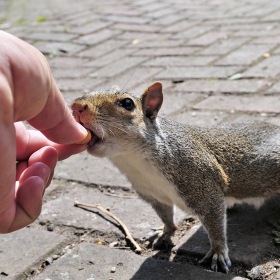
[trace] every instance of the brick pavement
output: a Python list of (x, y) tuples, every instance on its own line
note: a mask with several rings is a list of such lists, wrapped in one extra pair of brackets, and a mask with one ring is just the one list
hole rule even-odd
[[(93, 89), (110, 87), (116, 84), (139, 95), (152, 81), (162, 80), (165, 91), (165, 101), (160, 113), (180, 122), (202, 126), (213, 125), (227, 121), (251, 119), (263, 120), (280, 125), (280, 21), (280, 2), (260, 0), (242, 2), (221, 0), (168, 0), (160, 1), (152, 0), (118, 1), (64, 0), (60, 1), (26, 0), (12, 1), (2, 0), (0, 4), (0, 27), (32, 44), (46, 55), (58, 85), (68, 104), (75, 98)], [(171, 252), (156, 252), (153, 259), (150, 251), (139, 258), (133, 252), (107, 248), (109, 243), (116, 240), (126, 247), (122, 231), (114, 222), (96, 211), (86, 211), (73, 207), (73, 200), (79, 199), (85, 202), (100, 203), (109, 208), (125, 221), (135, 238), (139, 240), (155, 226), (159, 226), (160, 222), (153, 211), (135, 196), (130, 184), (108, 160), (94, 158), (83, 152), (58, 164), (54, 181), (45, 195), (42, 213), (38, 220), (28, 228), (6, 236), (0, 236), (0, 279), (127, 279), (232, 279), (237, 275), (247, 277), (245, 271), (274, 258), (280, 252), (266, 232), (270, 229), (265, 222), (273, 213), (273, 209), (279, 209), (276, 203), (267, 205), (259, 215), (250, 208), (238, 207), (230, 214), (229, 233), (233, 264), (230, 276), (209, 273), (202, 267), (197, 267), (197, 261), (207, 250), (209, 246), (205, 233), (197, 224), (183, 239), (185, 215), (178, 213), (178, 221), (183, 233), (175, 237), (179, 245)], [(117, 273), (109, 272), (112, 266), (117, 266)], [(172, 254), (173, 262), (167, 261)], [(128, 195), (134, 198), (118, 197)]]

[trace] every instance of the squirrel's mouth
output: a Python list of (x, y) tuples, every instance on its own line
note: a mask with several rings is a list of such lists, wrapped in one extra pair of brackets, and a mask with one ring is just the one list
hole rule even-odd
[(91, 139), (87, 144), (89, 148), (92, 147), (99, 142), (103, 141), (100, 139), (102, 138), (100, 138), (91, 130), (87, 128), (90, 132), (91, 134)]

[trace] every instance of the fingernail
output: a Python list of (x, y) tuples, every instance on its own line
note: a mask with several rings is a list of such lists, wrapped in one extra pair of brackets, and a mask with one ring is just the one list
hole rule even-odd
[(83, 132), (83, 134), (87, 135), (87, 133), (88, 133), (86, 128), (79, 123), (76, 123), (79, 125), (79, 129)]

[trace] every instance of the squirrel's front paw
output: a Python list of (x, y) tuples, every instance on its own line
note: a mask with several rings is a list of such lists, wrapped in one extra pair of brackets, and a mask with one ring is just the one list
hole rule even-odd
[(165, 247), (163, 248), (173, 247), (174, 245), (173, 240), (172, 242), (171, 237), (174, 233), (174, 231), (165, 231), (165, 229), (163, 228), (156, 230), (147, 236), (146, 240), (148, 240), (152, 246), (153, 249), (160, 248)]
[(210, 250), (206, 256), (199, 262), (199, 264), (203, 264), (206, 263), (211, 262), (211, 270), (218, 272), (218, 267), (221, 267), (221, 270), (226, 273), (230, 272), (229, 271), (229, 267), (231, 266), (231, 262), (229, 258), (227, 253), (223, 252), (216, 253), (212, 250)]

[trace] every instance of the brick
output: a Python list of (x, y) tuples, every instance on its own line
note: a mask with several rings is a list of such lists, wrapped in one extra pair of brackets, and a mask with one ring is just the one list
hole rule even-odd
[[(241, 280), (246, 278), (236, 277), (219, 273), (214, 273), (197, 266), (192, 265), (186, 262), (182, 263), (178, 263), (171, 261), (161, 260), (155, 257), (146, 257), (124, 250), (112, 249), (105, 246), (101, 246), (91, 243), (83, 242), (73, 249), (68, 251), (63, 257), (55, 261), (53, 265), (47, 267), (42, 274), (34, 277), (35, 280), (60, 279), (84, 279), (91, 280), (96, 279), (101, 280), (116, 279), (127, 280), (131, 279), (135, 280), (174, 279), (178, 280), (189, 279), (212, 280)], [(111, 271), (112, 267), (116, 267), (116, 270), (113, 274)]]
[(120, 31), (116, 30), (114, 30), (104, 29), (91, 34), (85, 35), (80, 37), (74, 42), (81, 44), (91, 45), (95, 45), (102, 42), (115, 37), (121, 33)]
[(218, 60), (215, 64), (216, 65), (249, 65), (251, 64), (258, 59), (262, 57), (263, 54), (268, 52), (274, 47), (270, 45), (245, 45), (234, 51), (222, 59)]
[(184, 57), (176, 56), (169, 56), (167, 57), (157, 57), (152, 59), (148, 61), (143, 64), (145, 66), (201, 66), (206, 65), (218, 58), (214, 56), (182, 56)]
[(197, 21), (191, 21), (183, 20), (179, 22), (178, 22), (167, 27), (161, 29), (160, 32), (163, 33), (168, 33), (173, 32), (171, 33), (176, 33), (180, 31), (183, 31), (189, 28), (199, 24), (199, 22)]
[[(167, 3), (161, 2), (157, 2), (153, 3), (145, 4), (145, 2), (141, 1), (140, 10), (142, 10), (146, 12), (150, 12), (159, 10), (164, 8), (168, 6), (170, 5)], [(152, 1), (147, 1), (150, 2)]]
[(188, 79), (195, 78), (193, 79), (208, 78), (227, 78), (240, 71), (241, 68), (232, 66), (222, 67), (209, 66), (207, 67), (170, 67), (165, 70), (157, 75), (155, 78), (158, 79), (168, 79), (179, 80)]
[(1, 265), (0, 272), (1, 273), (0, 278), (4, 277), (3, 273), (8, 274), (8, 277), (2, 279), (22, 279), (22, 273), (27, 270), (32, 270), (27, 268), (32, 266), (39, 265), (45, 260), (45, 256), (52, 251), (66, 243), (67, 239), (62, 235), (60, 235), (46, 231), (29, 228), (25, 228), (18, 231), (8, 234), (4, 235), (0, 235), (1, 250), (0, 253), (0, 261)]
[(41, 51), (41, 52), (45, 54), (49, 54), (54, 52), (59, 54), (68, 55), (72, 55), (76, 53), (85, 49), (86, 47), (82, 45), (64, 42), (36, 42), (36, 43), (32, 45)]
[(83, 66), (90, 60), (88, 59), (87, 59), (76, 57), (58, 57), (60, 56), (53, 58), (49, 58), (48, 61), (51, 68), (67, 68)]
[(265, 36), (258, 38), (257, 38), (251, 42), (254, 44), (267, 44), (271, 45), (280, 44), (280, 36), (276, 36), (270, 37), (271, 36), (263, 37)]
[[(177, 93), (179, 92), (173, 93), (169, 93), (169, 91), (164, 90), (164, 100), (161, 109), (159, 113), (160, 116), (169, 116), (178, 112), (183, 109), (190, 108), (199, 100), (202, 98), (202, 95), (197, 93)], [(146, 85), (146, 89), (147, 87), (149, 85)]]
[(114, 51), (113, 51), (108, 54), (92, 60), (84, 65), (86, 67), (101, 67), (111, 63), (124, 57), (129, 55), (134, 52), (136, 51), (132, 49), (118, 49)]
[(167, 7), (162, 9), (152, 11), (148, 13), (145, 13), (145, 16), (148, 17), (155, 19), (163, 18), (164, 16), (164, 18), (168, 16), (173, 13), (174, 13), (174, 9), (169, 8), (171, 7)]
[(128, 43), (120, 40), (108, 40), (104, 42), (95, 46), (89, 48), (76, 55), (80, 57), (97, 58), (101, 56), (114, 50), (124, 46), (125, 45)]
[(82, 34), (82, 35), (91, 33), (96, 32), (102, 29), (107, 28), (112, 24), (110, 23), (102, 22), (94, 21), (94, 22), (81, 26), (76, 27), (72, 28), (69, 28), (69, 31), (72, 33)]
[[(71, 189), (68, 182), (61, 182), (60, 196), (45, 203), (44, 203), (41, 214), (38, 220), (41, 223), (48, 223), (52, 224), (54, 228), (66, 226), (82, 229), (88, 229), (108, 234), (113, 234), (123, 236), (123, 233), (120, 228), (113, 219), (107, 216), (95, 209), (90, 209), (94, 212), (84, 211), (86, 210), (74, 206), (74, 202), (78, 201), (82, 203), (95, 204), (99, 204), (106, 209), (109, 208), (111, 213), (115, 215), (128, 227), (130, 232), (134, 238), (140, 239), (148, 235), (152, 228), (159, 227), (163, 224), (160, 219), (150, 205), (138, 198), (137, 194), (133, 192), (126, 192), (118, 196), (112, 196), (104, 194), (109, 190), (105, 190), (103, 194), (98, 188), (86, 187), (81, 184), (75, 183), (71, 183)], [(186, 215), (182, 212), (177, 210), (176, 221), (177, 222), (181, 221)], [(129, 196), (129, 198), (121, 197), (121, 195)], [(62, 203), (64, 207), (60, 207)], [(130, 214), (134, 212), (134, 216)]]
[(110, 88), (114, 85), (116, 84), (122, 89), (130, 92), (136, 95), (138, 95), (142, 94), (145, 89), (151, 84), (155, 81), (154, 78), (155, 75), (163, 70), (163, 68), (161, 67), (146, 67), (138, 66), (136, 67), (118, 75), (115, 77), (104, 83), (103, 87), (106, 88)]
[(142, 41), (145, 40), (160, 40), (164, 39), (164, 36), (162, 34), (158, 33), (140, 32), (125, 32), (118, 36), (118, 39), (129, 40), (131, 41), (135, 39), (138, 39)]
[(234, 33), (234, 36), (239, 37), (246, 37), (250, 38), (263, 37), (267, 37), (269, 33), (269, 36), (279, 36), (280, 34), (280, 30), (278, 29), (274, 29), (269, 31), (265, 30), (244, 30), (238, 31)]
[(138, 17), (120, 16), (118, 15), (107, 15), (106, 18), (106, 20), (117, 23), (123, 23), (142, 24), (146, 24), (151, 21), (149, 20), (151, 19), (142, 16), (141, 18), (140, 16)]
[(280, 12), (280, 11), (277, 11), (273, 13), (264, 17), (262, 17), (262, 20), (268, 22), (272, 22), (276, 21), (277, 23), (279, 22)]
[(172, 56), (176, 55), (177, 56), (190, 55), (201, 49), (198, 47), (175, 47), (173, 48), (154, 48), (156, 49), (149, 48), (140, 50), (137, 52), (132, 55), (139, 56)]
[(215, 96), (211, 96), (197, 104), (192, 108), (203, 110), (203, 109), (210, 110), (233, 110), (240, 111), (257, 112), (280, 113), (279, 103), (280, 101), (280, 97), (270, 96), (263, 97), (259, 96), (252, 96), (248, 97), (240, 96), (225, 96), (217, 95)]
[(193, 110), (189, 110), (173, 116), (170, 116), (173, 120), (187, 125), (191, 125), (203, 127), (212, 126), (219, 124), (223, 122), (223, 120), (227, 118), (228, 114), (224, 112), (214, 112), (204, 111), (206, 112)]
[(87, 76), (94, 71), (94, 69), (82, 67), (77, 68), (77, 67), (75, 68), (54, 68), (52, 72), (53, 75), (55, 79), (64, 78), (78, 78), (80, 77)]
[[(144, 41), (140, 41), (136, 44), (129, 44), (128, 47), (133, 48), (143, 48), (141, 49), (150, 48), (171, 48), (171, 47), (176, 49), (177, 48), (185, 46), (185, 40), (173, 40), (164, 39), (160, 40), (154, 40), (152, 41), (148, 40)], [(201, 48), (191, 48), (197, 50)], [(188, 46), (187, 49), (189, 48)]]
[(67, 91), (65, 92), (72, 91), (76, 91), (82, 93), (84, 93), (92, 91), (95, 87), (100, 85), (102, 82), (102, 81), (95, 79), (87, 77), (83, 78), (79, 78), (73, 79), (74, 78), (62, 79), (57, 79), (56, 82), (58, 86), (61, 91)]
[(147, 32), (151, 33), (156, 32), (160, 30), (160, 27), (155, 25), (145, 24), (140, 24), (142, 25), (136, 24), (115, 24), (112, 28), (123, 31), (132, 31), (143, 32)]
[(124, 57), (124, 58), (114, 62), (98, 70), (97, 70), (90, 75), (92, 77), (112, 77), (131, 68), (135, 67), (140, 64), (144, 62), (147, 59), (144, 57)]
[(179, 21), (183, 20), (187, 18), (187, 15), (183, 13), (181, 14), (177, 13), (179, 12), (177, 11), (176, 10), (174, 14), (167, 15), (161, 18), (153, 20), (152, 23), (152, 24), (157, 25), (167, 26), (175, 23)]
[(184, 31), (178, 32), (170, 38), (175, 39), (180, 39), (184, 38), (189, 39), (194, 38), (212, 30), (214, 28), (211, 26), (204, 25), (200, 25), (198, 26), (194, 26)]
[(207, 33), (202, 35), (194, 39), (189, 40), (187, 43), (187, 45), (202, 46), (207, 46), (213, 43), (222, 38), (224, 38), (228, 35), (227, 34), (226, 32), (209, 32)]
[(249, 93), (254, 93), (261, 89), (269, 84), (269, 82), (265, 80), (242, 79), (240, 80), (232, 80), (234, 81), (228, 80), (193, 80), (185, 81), (184, 83), (180, 83), (175, 86), (175, 91), (186, 92), (197, 92), (212, 93), (214, 92), (238, 94)]
[(137, 17), (142, 15), (143, 13), (143, 11), (132, 9), (130, 6), (121, 4), (122, 3), (118, 3), (118, 5), (113, 5), (113, 7), (106, 7), (99, 9), (98, 13), (104, 14), (107, 15), (116, 15), (129, 16), (133, 16)]
[[(79, 154), (71, 156), (71, 157), (63, 161), (58, 162), (57, 166), (55, 170), (55, 177), (58, 178), (70, 180), (80, 181), (89, 183), (93, 182), (96, 184), (111, 186), (121, 186), (130, 187), (131, 185), (127, 180), (124, 175), (121, 174), (117, 168), (106, 159), (102, 159), (94, 157), (85, 152)], [(75, 98), (82, 96), (82, 94), (77, 92), (75, 95)], [(66, 97), (68, 95), (62, 94)], [(72, 97), (71, 101), (75, 99)]]
[(268, 58), (263, 60), (254, 66), (245, 71), (242, 75), (244, 76), (242, 77), (272, 77), (277, 76), (280, 72), (279, 66), (280, 62), (280, 56), (276, 55), (273, 55)]
[(265, 94), (279, 94), (280, 92), (280, 83), (278, 80), (278, 82), (274, 84), (274, 85), (265, 92)]
[(57, 33), (39, 32), (35, 32), (33, 33), (28, 33), (24, 35), (23, 36), (24, 39), (32, 40), (45, 41), (58, 41), (65, 42), (70, 41), (78, 37), (77, 36), (76, 34), (62, 33)]

